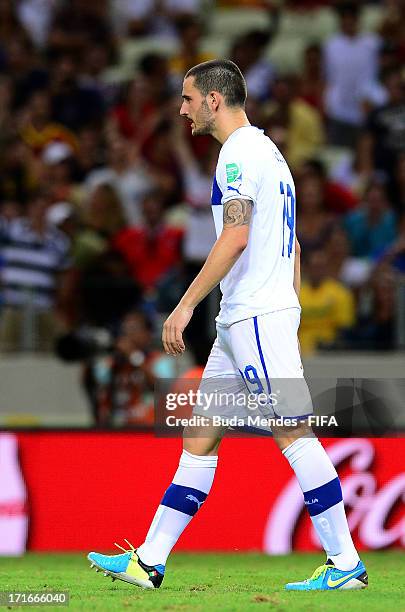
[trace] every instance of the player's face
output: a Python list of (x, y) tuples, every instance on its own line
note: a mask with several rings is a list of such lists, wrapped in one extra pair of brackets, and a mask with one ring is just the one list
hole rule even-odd
[(209, 107), (206, 99), (193, 84), (194, 80), (194, 77), (189, 77), (184, 81), (182, 94), (183, 102), (180, 111), (180, 115), (190, 121), (192, 130), (192, 136), (212, 134), (215, 122), (213, 114)]

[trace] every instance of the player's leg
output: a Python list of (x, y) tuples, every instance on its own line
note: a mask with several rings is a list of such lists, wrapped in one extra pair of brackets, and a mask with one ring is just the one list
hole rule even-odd
[(171, 551), (185, 529), (205, 501), (210, 491), (214, 479), (218, 458), (217, 453), (223, 433), (221, 429), (213, 427), (188, 427), (184, 430), (183, 448), (178, 467), (171, 484), (165, 492), (152, 522), (144, 543), (137, 549), (137, 553), (144, 563), (151, 566), (164, 566)]
[[(303, 492), (306, 506), (309, 512), (315, 529), (332, 566), (310, 583), (309, 588), (323, 588), (329, 579), (331, 586), (327, 588), (361, 588), (367, 585), (364, 565), (360, 561), (352, 540), (345, 513), (340, 482), (333, 464), (322, 446), (304, 420), (295, 427), (272, 427), (275, 440), (292, 467)], [(274, 409), (276, 416), (287, 417), (304, 417), (308, 412), (308, 391), (303, 376), (301, 361), (298, 348), (297, 335), (300, 314), (293, 309), (265, 315), (245, 322), (233, 333), (235, 345), (243, 342), (244, 350), (239, 350), (235, 347), (235, 353), (249, 360), (249, 367), (253, 368), (261, 385), (267, 393), (275, 393), (280, 386), (282, 392), (278, 402)], [(338, 572), (338, 578), (330, 578), (331, 571)], [(283, 395), (289, 396), (287, 404), (283, 401)], [(240, 366), (241, 372), (246, 365), (241, 362)]]
[[(171, 550), (185, 529), (206, 499), (212, 486), (218, 459), (217, 453), (221, 439), (225, 432), (224, 428), (211, 425), (205, 426), (186, 426), (183, 436), (183, 450), (178, 467), (172, 482), (166, 491), (154, 517), (144, 543), (138, 548), (137, 553), (145, 564), (164, 566)], [(194, 407), (194, 414), (208, 417), (212, 416), (206, 409), (208, 405), (204, 398), (204, 394), (216, 391), (227, 384), (226, 380), (237, 377), (239, 389), (240, 385), (239, 377), (230, 358), (226, 331), (219, 329), (217, 338), (212, 348), (199, 389), (202, 394), (202, 403)]]
[[(125, 550), (123, 554), (110, 556), (93, 553), (88, 554), (88, 558), (95, 567), (104, 571), (108, 575), (147, 588), (158, 588), (162, 583), (167, 558), (178, 539), (206, 499), (213, 481), (218, 460), (217, 453), (221, 438), (224, 432), (223, 428), (211, 426), (201, 427), (187, 427), (184, 432), (183, 449), (177, 470), (159, 505), (143, 544), (136, 549)], [(234, 367), (217, 337), (212, 350), (203, 375), (210, 380), (217, 378), (221, 380), (222, 375), (235, 375)]]
[(293, 429), (289, 428), (275, 427), (273, 431), (275, 441), (293, 469), (303, 492), (306, 507), (311, 517), (312, 522), (328, 558), (341, 570), (353, 570), (359, 562), (359, 557), (354, 546), (346, 518), (340, 482), (337, 472), (321, 443), (311, 432), (308, 426), (304, 423)]
[(311, 578), (302, 582), (288, 584), (286, 588), (290, 590), (310, 590), (344, 588), (364, 588), (368, 582), (366, 570), (360, 559), (353, 543), (345, 512), (341, 486), (337, 472), (325, 450), (304, 421), (295, 428), (273, 427), (274, 439), (294, 471), (303, 493), (305, 504), (316, 532), (327, 556), (327, 563), (316, 571)]
[(104, 572), (104, 576), (109, 576), (146, 588), (159, 588), (163, 580), (167, 558), (178, 539), (206, 499), (213, 481), (218, 459), (217, 454), (222, 432), (215, 428), (204, 428), (204, 430), (188, 427), (185, 431), (184, 445), (177, 470), (171, 483), (165, 493), (153, 519), (145, 540), (141, 546), (134, 548), (128, 541), (129, 549), (124, 549), (122, 554), (108, 555), (92, 552), (88, 555), (88, 559), (95, 568)]

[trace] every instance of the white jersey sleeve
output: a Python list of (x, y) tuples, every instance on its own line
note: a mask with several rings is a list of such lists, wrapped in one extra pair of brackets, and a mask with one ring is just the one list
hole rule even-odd
[(258, 168), (248, 151), (232, 145), (234, 143), (230, 143), (223, 147), (218, 161), (217, 172), (217, 178), (219, 187), (222, 194), (221, 203), (223, 204), (237, 197), (245, 198), (256, 202), (258, 193), (260, 176)]

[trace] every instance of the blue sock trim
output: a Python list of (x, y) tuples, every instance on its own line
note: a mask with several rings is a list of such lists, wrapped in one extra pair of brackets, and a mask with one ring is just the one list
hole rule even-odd
[(303, 493), (304, 495), (305, 504), (310, 515), (315, 516), (320, 514), (343, 500), (340, 482), (338, 476), (336, 478), (325, 484), (319, 487)]
[(207, 494), (199, 490), (192, 488), (172, 483), (166, 491), (160, 504), (174, 509), (184, 513), (190, 516), (194, 516), (195, 514), (207, 497)]
[(155, 566), (155, 568), (160, 574), (164, 575), (165, 571), (165, 566), (161, 564), (159, 564)]
[(265, 362), (261, 346), (259, 334), (257, 316), (255, 316), (254, 318), (253, 316), (254, 325), (256, 340), (258, 348), (260, 360), (262, 365), (264, 374), (266, 379), (268, 390), (269, 395), (272, 393), (269, 379)]

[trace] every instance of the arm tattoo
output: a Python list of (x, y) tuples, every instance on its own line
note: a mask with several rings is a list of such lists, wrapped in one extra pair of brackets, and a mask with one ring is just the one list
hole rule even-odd
[(253, 202), (251, 200), (239, 198), (235, 198), (225, 203), (223, 209), (223, 223), (224, 227), (235, 227), (245, 225), (249, 225), (252, 213)]

